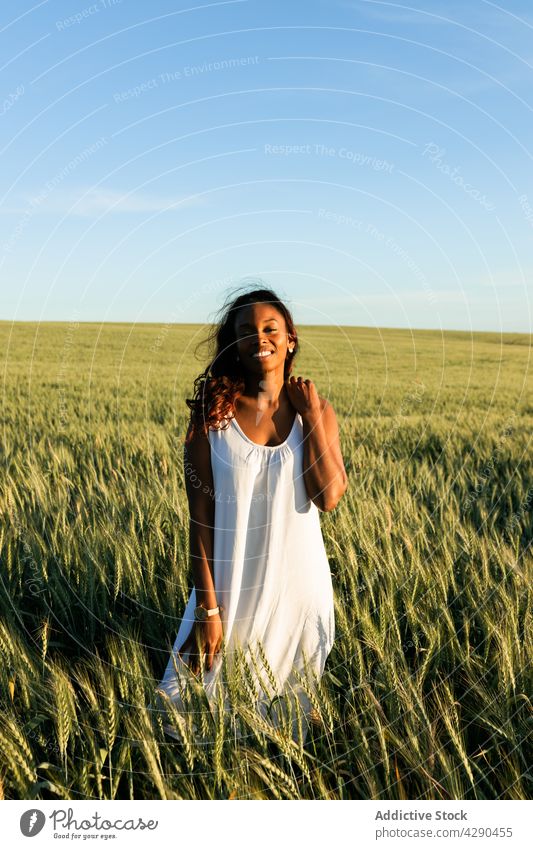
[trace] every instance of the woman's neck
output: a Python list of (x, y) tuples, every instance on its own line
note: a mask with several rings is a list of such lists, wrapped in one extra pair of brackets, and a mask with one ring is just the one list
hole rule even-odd
[(245, 388), (241, 397), (256, 399), (262, 406), (278, 408), (287, 397), (285, 387), (283, 372), (279, 373), (277, 372), (268, 372), (264, 377), (261, 375), (247, 375), (245, 379)]

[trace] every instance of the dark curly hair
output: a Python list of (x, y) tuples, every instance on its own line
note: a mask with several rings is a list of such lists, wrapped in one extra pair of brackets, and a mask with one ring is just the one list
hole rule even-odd
[(186, 398), (186, 404), (191, 409), (190, 428), (187, 438), (187, 443), (199, 429), (206, 435), (210, 427), (226, 427), (228, 423), (223, 421), (234, 412), (234, 401), (245, 389), (245, 379), (243, 367), (237, 357), (234, 323), (238, 310), (245, 306), (261, 302), (271, 303), (284, 317), (288, 334), (294, 343), (294, 348), (286, 357), (284, 368), (284, 379), (289, 378), (298, 349), (298, 339), (296, 329), (289, 309), (270, 287), (262, 287), (247, 291), (235, 297), (233, 291), (227, 298), (220, 311), (220, 317), (209, 334), (199, 345), (208, 344), (211, 349), (209, 363), (203, 372), (195, 379), (193, 398)]

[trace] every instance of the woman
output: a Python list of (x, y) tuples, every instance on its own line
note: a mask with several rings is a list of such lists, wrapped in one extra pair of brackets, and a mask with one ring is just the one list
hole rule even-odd
[(319, 511), (333, 511), (348, 485), (341, 452), (336, 417), (330, 403), (318, 395), (312, 380), (290, 376), (298, 348), (298, 339), (290, 311), (271, 289), (259, 288), (236, 297), (226, 308), (211, 337), (216, 339), (216, 352), (208, 368), (196, 379), (194, 398), (186, 401), (192, 413), (184, 445), (186, 484), (190, 515), (190, 547), (195, 581), (160, 688), (177, 704), (182, 705), (179, 692), (186, 678), (185, 665), (197, 675), (205, 658), (203, 681), (207, 697), (213, 697), (222, 662), (221, 647), (253, 650), (259, 659), (259, 644), (278, 682), (277, 693), (296, 693), (307, 718), (312, 708), (294, 676), (294, 668), (303, 674), (307, 660), (320, 678), (334, 639), (334, 608), (331, 575), (321, 532)]

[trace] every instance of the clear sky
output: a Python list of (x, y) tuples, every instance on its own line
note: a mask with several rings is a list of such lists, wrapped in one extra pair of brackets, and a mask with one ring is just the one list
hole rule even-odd
[(301, 323), (531, 332), (533, 290), (533, 7), (527, 0), (398, 3), (369, 0), (232, 0), (212, 3), (117, 0), (47, 0), (31, 3), (22, 0), (0, 6), (0, 39), (2, 59), (0, 253), (3, 319), (17, 320), (209, 322), (231, 288), (255, 276), (279, 290)]

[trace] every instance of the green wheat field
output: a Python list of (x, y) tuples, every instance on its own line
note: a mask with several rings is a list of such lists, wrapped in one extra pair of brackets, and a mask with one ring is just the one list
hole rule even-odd
[[(207, 363), (207, 349), (194, 350), (208, 328), (195, 324), (0, 323), (2, 359), (0, 676), (0, 797), (7, 799), (531, 799), (532, 589), (533, 478), (531, 442), (533, 414), (531, 338), (527, 335), (298, 326), (301, 347), (294, 373), (311, 378), (336, 411), (350, 487), (335, 511), (320, 515), (335, 591), (336, 640), (314, 698), (314, 720), (304, 745), (290, 737), (290, 716), (277, 725), (254, 710), (253, 680), (244, 666), (227, 677), (232, 709), (210, 709), (199, 681), (187, 689), (188, 713), (172, 715), (172, 704), (154, 706), (154, 690), (164, 671), (190, 589), (187, 510), (182, 451), (193, 381)], [(162, 726), (169, 716), (182, 736), (181, 742), (166, 736)]]

